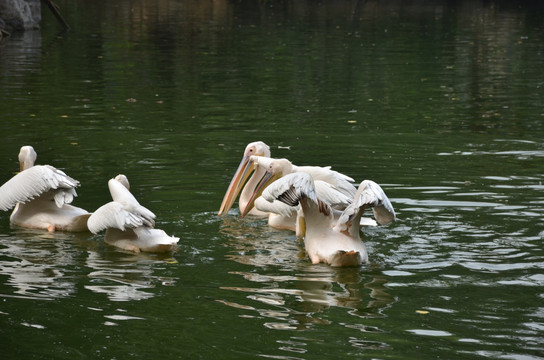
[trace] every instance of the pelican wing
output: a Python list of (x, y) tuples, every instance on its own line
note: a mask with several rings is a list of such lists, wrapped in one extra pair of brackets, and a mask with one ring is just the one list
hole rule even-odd
[(331, 169), (330, 165), (326, 167), (312, 166), (294, 166), (294, 170), (297, 172), (304, 172), (310, 174), (314, 180), (320, 180), (328, 183), (334, 186), (341, 192), (347, 196), (352, 198), (356, 192), (355, 186), (353, 185), (354, 179), (348, 176)]
[(340, 191), (333, 185), (327, 182), (319, 180), (314, 180), (316, 194), (318, 198), (327, 204), (332, 207), (338, 207), (344, 210), (352, 201), (352, 197), (348, 197), (345, 193)]
[(97, 209), (89, 218), (87, 223), (89, 230), (94, 234), (112, 227), (124, 231), (128, 228), (135, 228), (143, 226), (147, 221), (146, 219), (125, 209), (121, 203), (115, 202), (110, 202)]
[(109, 179), (108, 185), (111, 195), (113, 199), (116, 203), (122, 204), (124, 210), (142, 219), (144, 225), (148, 227), (153, 227), (154, 225), (155, 214), (148, 209), (140, 205), (136, 199), (124, 185), (115, 179)]
[(358, 232), (361, 220), (361, 215), (366, 207), (372, 207), (374, 215), (378, 223), (382, 225), (385, 225), (395, 220), (395, 213), (393, 207), (382, 188), (376, 183), (370, 180), (364, 180), (360, 185), (353, 201), (344, 211), (339, 218), (336, 224), (335, 228), (340, 231), (348, 230), (351, 232)]
[(51, 166), (44, 165), (42, 166), (33, 166), (17, 174), (0, 187), (0, 209), (5, 211), (10, 209), (18, 203), (25, 203), (51, 190), (56, 190), (53, 196), (56, 204), (59, 208), (66, 204), (71, 203), (76, 193), (75, 188), (79, 185), (78, 181), (68, 176), (62, 171)]
[[(366, 183), (368, 197), (374, 197), (378, 200), (374, 200), (374, 205), (372, 205), (372, 210), (375, 218), (377, 222), (381, 225), (386, 225), (396, 220), (396, 215), (393, 207), (390, 201), (385, 193), (381, 187), (376, 183), (370, 180), (365, 180), (361, 183)], [(371, 193), (372, 195), (368, 194)]]
[(274, 200), (278, 200), (288, 205), (293, 206), (298, 205), (300, 200), (305, 197), (317, 203), (317, 195), (316, 195), (314, 182), (311, 176), (306, 173), (291, 173), (277, 180), (267, 187), (263, 192), (262, 197), (269, 202), (273, 202)]

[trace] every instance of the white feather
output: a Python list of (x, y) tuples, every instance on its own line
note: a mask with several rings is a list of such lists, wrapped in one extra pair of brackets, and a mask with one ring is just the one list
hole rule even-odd
[(317, 203), (317, 198), (315, 190), (314, 181), (310, 175), (306, 173), (300, 173), (298, 174), (289, 174), (275, 181), (263, 191), (262, 197), (270, 202), (277, 200), (281, 201), (290, 206), (296, 206), (302, 197), (305, 197)]
[[(357, 216), (361, 216), (366, 207), (372, 207), (376, 221), (381, 225), (385, 225), (397, 219), (392, 205), (382, 188), (376, 183), (370, 180), (363, 180), (360, 185), (353, 201), (344, 211), (336, 223), (336, 228), (340, 231), (344, 230), (353, 224), (349, 223)], [(360, 219), (357, 225), (357, 227), (360, 223)]]
[(109, 179), (108, 185), (112, 198), (116, 203), (122, 204), (124, 210), (142, 219), (144, 225), (150, 227), (154, 227), (154, 219), (156, 218), (155, 214), (148, 209), (140, 205), (139, 203), (126, 186), (122, 184), (119, 180), (115, 179)]
[(53, 193), (53, 198), (59, 208), (63, 205), (71, 203), (75, 195), (76, 197), (75, 187), (79, 185), (78, 181), (68, 176), (63, 172), (51, 166), (45, 165), (40, 166), (34, 166), (19, 173), (3, 184), (0, 188), (0, 209), (6, 211), (12, 208), (18, 203), (25, 203), (51, 190), (58, 190)]
[(290, 217), (294, 215), (297, 211), (297, 207), (293, 207), (286, 204), (277, 200), (274, 200), (271, 202), (268, 201), (261, 196), (255, 200), (255, 206), (258, 210), (269, 213), (273, 213), (285, 217)]
[(122, 204), (115, 202), (110, 202), (100, 207), (92, 214), (88, 220), (89, 231), (96, 233), (111, 228), (116, 228), (123, 231), (129, 228), (135, 228), (144, 225), (144, 219), (137, 215), (126, 210)]
[(327, 204), (332, 207), (338, 207), (343, 209), (349, 205), (352, 201), (352, 197), (347, 196), (344, 192), (339, 191), (335, 186), (325, 181), (319, 180), (315, 180), (314, 177), (314, 182), (316, 194), (318, 198)]
[(348, 196), (352, 198), (356, 191), (354, 184), (353, 186), (354, 179), (348, 176), (331, 169), (330, 165), (326, 167), (310, 166), (294, 166), (294, 172), (304, 172), (310, 174), (314, 180), (321, 180), (330, 184), (336, 187), (336, 189)]

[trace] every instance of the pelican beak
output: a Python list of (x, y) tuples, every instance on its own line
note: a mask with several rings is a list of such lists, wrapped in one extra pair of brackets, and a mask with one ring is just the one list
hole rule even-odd
[(281, 175), (272, 173), (274, 172), (267, 171), (263, 176), (260, 182), (255, 189), (251, 197), (246, 206), (242, 211), (241, 216), (242, 218), (248, 214), (254, 206), (255, 199), (257, 199), (268, 186), (275, 181), (281, 177)]
[(232, 179), (223, 199), (218, 215), (218, 217), (228, 212), (232, 206), (240, 191), (244, 185), (248, 178), (255, 169), (249, 155), (245, 155), (242, 159), (237, 170)]
[(24, 169), (24, 162), (19, 162), (20, 167), (20, 171), (21, 173)]

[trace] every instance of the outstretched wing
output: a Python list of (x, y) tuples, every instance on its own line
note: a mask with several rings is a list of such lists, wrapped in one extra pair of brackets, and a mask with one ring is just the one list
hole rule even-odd
[[(285, 182), (284, 177), (277, 180), (268, 187), (272, 187), (267, 193), (267, 197), (261, 196), (255, 200), (255, 207), (261, 211), (278, 214), (287, 217), (293, 215), (298, 209), (298, 202), (303, 195), (311, 198), (315, 203), (317, 198), (325, 204), (335, 208), (337, 206), (343, 209), (351, 203), (351, 199), (338, 190), (332, 185), (326, 182), (318, 180), (313, 182), (314, 188), (312, 188), (310, 179), (306, 177), (307, 173), (298, 173), (303, 178), (295, 179), (296, 175), (295, 173), (291, 175), (292, 179)], [(278, 187), (275, 193), (274, 186)], [(297, 205), (290, 205), (296, 203)], [(282, 201), (279, 197), (282, 197)]]
[(13, 177), (0, 187), (0, 209), (5, 211), (10, 209), (18, 203), (25, 203), (51, 190), (55, 190), (53, 196), (57, 206), (60, 208), (65, 204), (71, 203), (76, 193), (75, 188), (79, 185), (78, 181), (68, 176), (62, 171), (51, 166), (45, 165), (34, 166), (19, 173)]
[(348, 196), (343, 192), (338, 190), (336, 186), (327, 182), (320, 180), (314, 180), (315, 189), (317, 198), (321, 200), (333, 208), (344, 209), (352, 202), (353, 196)]
[(372, 208), (373, 213), (376, 220), (380, 225), (386, 225), (396, 220), (396, 215), (393, 207), (390, 201), (387, 196), (383, 190), (378, 184), (373, 181), (369, 180), (365, 180), (361, 183), (366, 189), (364, 191), (367, 201), (373, 201)]
[(365, 180), (360, 184), (352, 204), (346, 208), (337, 221), (335, 228), (338, 231), (348, 231), (353, 234), (359, 231), (361, 215), (367, 207), (372, 207), (376, 220), (380, 225), (385, 225), (395, 220), (396, 216), (392, 205), (382, 188), (376, 182), (369, 180)]
[(145, 225), (149, 226), (149, 220), (136, 213), (131, 212), (124, 208), (123, 204), (116, 202), (111, 202), (102, 206), (93, 213), (89, 218), (87, 224), (89, 229), (93, 234), (109, 228), (115, 228), (124, 231), (128, 228), (137, 228)]

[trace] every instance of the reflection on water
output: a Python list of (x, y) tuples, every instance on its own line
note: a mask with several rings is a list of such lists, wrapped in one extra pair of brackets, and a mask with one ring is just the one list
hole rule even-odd
[[(384, 285), (388, 282), (388, 276), (381, 274), (370, 275), (361, 268), (335, 268), (325, 265), (313, 265), (307, 260), (302, 244), (292, 232), (278, 230), (268, 227), (265, 220), (247, 218), (243, 220), (238, 217), (226, 216), (220, 231), (229, 235), (227, 244), (230, 250), (226, 256), (229, 259), (245, 265), (251, 265), (250, 271), (236, 271), (230, 273), (241, 276), (255, 286), (221, 286), (225, 290), (238, 291), (247, 294), (246, 298), (252, 301), (242, 303), (223, 300), (218, 301), (235, 308), (246, 310), (242, 316), (267, 319), (263, 326), (274, 329), (302, 330), (317, 324), (326, 324), (330, 322), (327, 318), (316, 315), (332, 307), (348, 309), (348, 314), (362, 318), (382, 317), (384, 309), (396, 300), (390, 295)], [(356, 326), (349, 323), (345, 326)]]
[(177, 261), (167, 255), (124, 253), (98, 242), (88, 234), (75, 234), (59, 232), (51, 233), (38, 230), (16, 228), (11, 236), (0, 236), (0, 274), (8, 276), (6, 283), (12, 286), (16, 295), (4, 294), (0, 296), (9, 297), (15, 296), (33, 299), (50, 300), (74, 296), (80, 283), (81, 267), (89, 270), (85, 275), (89, 280), (84, 288), (96, 293), (105, 294), (112, 301), (126, 301), (147, 299), (153, 297), (153, 293), (146, 291), (157, 286), (172, 286), (177, 282), (174, 278), (155, 275), (157, 264), (166, 263), (173, 263)]
[[(128, 254), (121, 256), (116, 253), (110, 258), (104, 256), (104, 254), (96, 251), (89, 250), (87, 256), (85, 263), (91, 270), (88, 275), (91, 285), (86, 285), (85, 288), (96, 293), (106, 294), (111, 301), (121, 301), (142, 300), (150, 298), (155, 294), (145, 291), (154, 288), (157, 284), (170, 286), (175, 284), (175, 279), (158, 276), (154, 275), (157, 257), (138, 254)], [(165, 261), (175, 261), (171, 259), (168, 260), (165, 256)]]
[(238, 216), (227, 216), (222, 218), (223, 223), (220, 229), (221, 233), (228, 235), (229, 242), (226, 244), (231, 250), (227, 256), (230, 259), (244, 264), (262, 267), (281, 264), (293, 271), (297, 260), (305, 258), (304, 246), (301, 241), (297, 239), (294, 233), (289, 231), (280, 231), (272, 228), (267, 225), (267, 220), (259, 219), (249, 216), (244, 220)]
[[(77, 253), (74, 252), (67, 235), (61, 233), (53, 235), (42, 231), (27, 229), (14, 230), (14, 236), (0, 236), (0, 274), (9, 276), (7, 283), (16, 289), (14, 293), (18, 296), (27, 297), (33, 299), (51, 300), (71, 296), (75, 290), (73, 275), (73, 267), (77, 262)], [(1, 296), (9, 296), (7, 293)]]
[(39, 31), (26, 31), (22, 33), (15, 33), (8, 39), (0, 42), (0, 75), (4, 80), (5, 84), (0, 89), (7, 92), (21, 86), (20, 82), (15, 80), (20, 77), (26, 74), (40, 69), (40, 61), (42, 54), (42, 33)]
[[(372, 322), (374, 318), (396, 314), (401, 338), (449, 338), (462, 344), (458, 353), (467, 356), (497, 357), (501, 353), (493, 350), (512, 339), (525, 343), (526, 351), (539, 351), (544, 344), (542, 337), (542, 307), (535, 306), (542, 298), (541, 288), (544, 284), (544, 265), (540, 248), (544, 232), (539, 222), (543, 212), (542, 173), (530, 175), (504, 172), (457, 179), (450, 176), (448, 181), (437, 180), (434, 184), (423, 186), (408, 184), (388, 184), (388, 191), (410, 197), (390, 197), (399, 214), (399, 222), (388, 228), (367, 228), (363, 230), (372, 264), (359, 270), (310, 265), (305, 258), (303, 246), (292, 233), (269, 228), (264, 220), (240, 219), (235, 213), (224, 218), (220, 231), (226, 235), (229, 260), (251, 267), (247, 270), (230, 272), (246, 280), (244, 285), (222, 286), (224, 290), (244, 294), (243, 298), (228, 294), (217, 301), (238, 310), (239, 317), (259, 320), (266, 328), (293, 331), (308, 330), (323, 326), (332, 329), (338, 329), (330, 314), (337, 309), (346, 309), (351, 321), (344, 317), (343, 326), (369, 333), (395, 332), (390, 326)], [(394, 342), (355, 338), (348, 343), (366, 349), (392, 350)], [(520, 309), (519, 299), (503, 295), (508, 288), (527, 293), (526, 304), (532, 313), (517, 318), (514, 313)], [(504, 149), (506, 142), (499, 142), (503, 147), (492, 154), (484, 151), (461, 156), (484, 157), (484, 163), (492, 156), (517, 157), (522, 151)], [(305, 353), (307, 341), (291, 341), (286, 342), (294, 346), (280, 346), (284, 351)], [(402, 314), (395, 311), (398, 296), (403, 299)], [(512, 142), (516, 148), (527, 146), (527, 142)], [(530, 157), (540, 157), (540, 151), (530, 150)], [(516, 351), (503, 356), (516, 357)], [(479, 330), (470, 335), (470, 328)], [(459, 302), (468, 304), (461, 309)]]

